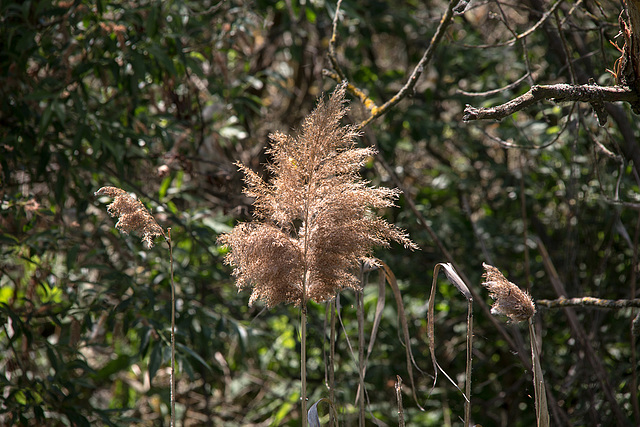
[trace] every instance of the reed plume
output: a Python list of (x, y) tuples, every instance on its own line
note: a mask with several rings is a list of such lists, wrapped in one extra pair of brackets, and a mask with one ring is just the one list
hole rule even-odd
[(507, 316), (511, 322), (520, 322), (525, 321), (532, 317), (536, 311), (534, 303), (529, 294), (521, 290), (516, 284), (509, 282), (497, 268), (483, 262), (485, 272), (483, 276), (485, 280), (483, 284), (490, 292), (491, 298), (495, 301), (491, 310), (491, 314), (498, 314)]
[(368, 159), (377, 153), (373, 148), (357, 148), (355, 140), (360, 135), (354, 126), (343, 126), (340, 122), (348, 110), (344, 99), (346, 84), (340, 84), (326, 103), (321, 99), (317, 107), (303, 122), (301, 131), (294, 137), (278, 132), (271, 135), (272, 145), (268, 152), (273, 161), (267, 167), (273, 178), (269, 183), (243, 164), (236, 164), (245, 175), (245, 194), (254, 198), (254, 222), (240, 224), (219, 239), (229, 250), (225, 258), (225, 263), (233, 265), (238, 289), (252, 288), (249, 306), (259, 299), (269, 307), (282, 303), (300, 305), (301, 367), (301, 426), (305, 427), (307, 422), (306, 399), (306, 315), (308, 301), (322, 302), (332, 298), (343, 288), (360, 289), (360, 283), (356, 273), (361, 261), (369, 259), (374, 246), (388, 246), (391, 241), (397, 241), (409, 248), (418, 248), (404, 232), (375, 215), (373, 209), (392, 207), (399, 194), (398, 190), (371, 187), (358, 173)]
[(267, 167), (273, 178), (269, 183), (243, 164), (236, 164), (245, 176), (245, 194), (255, 199), (254, 222), (238, 224), (232, 231), (219, 237), (219, 242), (230, 248), (225, 261), (233, 267), (238, 289), (252, 288), (250, 305), (259, 299), (270, 307), (282, 303), (305, 304), (309, 300), (323, 302), (333, 297), (337, 291), (346, 288), (359, 289), (359, 281), (355, 273), (360, 261), (370, 258), (374, 246), (388, 246), (393, 240), (413, 249), (417, 247), (404, 232), (374, 214), (373, 210), (394, 206), (394, 200), (400, 195), (398, 190), (372, 187), (358, 173), (368, 159), (377, 153), (372, 147), (358, 148), (355, 141), (359, 134), (354, 126), (341, 125), (340, 121), (348, 111), (345, 99), (345, 84), (338, 86), (327, 102), (320, 100), (316, 109), (306, 118), (298, 135), (291, 136), (278, 132), (271, 135), (272, 145), (268, 152), (273, 161)]
[(495, 301), (490, 312), (495, 315), (506, 315), (510, 322), (518, 323), (526, 321), (529, 329), (532, 360), (533, 379), (537, 425), (539, 427), (550, 427), (550, 421), (546, 393), (546, 387), (540, 360), (541, 356), (540, 345), (536, 336), (533, 320), (536, 309), (533, 301), (529, 294), (523, 291), (515, 284), (506, 279), (499, 269), (483, 262), (485, 271), (483, 284), (490, 292), (490, 296)]
[(142, 235), (142, 241), (150, 248), (153, 246), (155, 238), (160, 236), (167, 237), (163, 229), (140, 201), (134, 198), (125, 191), (116, 187), (107, 186), (101, 188), (93, 194), (97, 196), (102, 195), (108, 196), (113, 198), (113, 202), (107, 205), (107, 212), (113, 217), (119, 217), (115, 227), (125, 234), (135, 232)]

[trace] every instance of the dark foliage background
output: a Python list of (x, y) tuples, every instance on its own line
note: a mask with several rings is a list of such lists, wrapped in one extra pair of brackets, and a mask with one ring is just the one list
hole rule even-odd
[[(323, 75), (336, 4), (322, 1), (62, 1), (0, 2), (0, 323), (0, 425), (169, 425), (169, 255), (164, 242), (147, 251), (137, 238), (119, 235), (101, 200), (92, 195), (100, 186), (114, 185), (137, 194), (163, 226), (172, 228), (177, 286), (178, 417), (184, 425), (297, 425), (299, 417), (299, 345), (296, 309), (282, 306), (269, 310), (247, 307), (248, 293), (237, 294), (216, 239), (239, 219), (250, 219), (252, 202), (241, 194), (241, 177), (232, 163), (238, 160), (264, 174), (269, 132), (295, 129), (321, 94), (337, 84)], [(490, 302), (480, 286), (483, 260), (493, 264), (538, 299), (556, 298), (535, 239), (541, 238), (569, 295), (617, 299), (637, 298), (639, 216), (637, 210), (611, 201), (638, 202), (638, 165), (631, 160), (637, 147), (637, 118), (621, 103), (605, 127), (599, 127), (589, 105), (541, 103), (500, 122), (462, 123), (464, 104), (492, 106), (524, 93), (532, 83), (584, 83), (591, 77), (601, 84), (614, 84), (609, 69), (620, 54), (609, 42), (618, 34), (618, 4), (566, 1), (529, 36), (511, 44), (502, 43), (531, 28), (553, 4), (535, 0), (519, 2), (474, 1), (464, 14), (458, 15), (412, 95), (366, 128), (362, 144), (376, 144), (391, 169), (372, 159), (362, 174), (376, 185), (401, 186), (467, 276)], [(575, 310), (586, 335), (586, 343), (575, 336), (563, 311), (540, 309), (536, 322), (542, 341), (542, 362), (548, 387), (560, 410), (556, 425), (639, 424), (636, 343), (629, 333), (633, 309), (611, 311), (579, 308)], [(436, 0), (424, 2), (344, 2), (338, 26), (337, 59), (351, 81), (380, 105), (396, 93), (422, 55), (447, 4)], [(510, 346), (483, 311), (476, 310), (471, 417), (482, 425), (534, 425), (532, 378), (517, 354), (527, 356), (527, 338), (518, 326), (501, 324), (517, 347)], [(402, 199), (399, 208), (384, 213), (388, 220), (406, 229), (423, 250), (413, 253), (397, 247), (378, 253), (399, 279), (418, 366), (430, 372), (426, 332), (426, 304), (434, 265), (447, 259)], [(394, 387), (396, 375), (408, 379), (395, 306), (389, 293), (376, 346), (366, 371), (370, 414), (390, 425), (398, 424)], [(443, 279), (439, 287), (435, 331), (438, 362), (455, 380), (464, 380), (466, 301)], [(417, 373), (417, 394), (426, 411), (419, 411), (407, 388), (404, 401), (407, 425), (460, 425), (465, 399), (441, 377), (432, 391), (432, 377)], [(343, 425), (353, 424), (357, 369), (347, 343), (358, 336), (353, 292), (341, 295), (343, 327), (338, 335), (337, 404)], [(312, 305), (309, 318), (308, 387), (312, 403), (326, 396), (323, 350), (326, 346), (325, 306)], [(377, 299), (375, 286), (364, 288), (369, 329)], [(369, 112), (354, 98), (349, 120), (359, 123)], [(588, 357), (587, 342), (603, 370)]]

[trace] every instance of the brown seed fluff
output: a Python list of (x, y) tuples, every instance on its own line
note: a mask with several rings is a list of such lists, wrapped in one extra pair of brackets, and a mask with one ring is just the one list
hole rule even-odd
[(142, 235), (142, 241), (147, 244), (148, 249), (152, 247), (155, 238), (161, 236), (166, 237), (163, 229), (158, 224), (155, 219), (141, 202), (135, 199), (125, 191), (116, 187), (103, 187), (94, 193), (95, 196), (104, 195), (114, 198), (113, 202), (107, 206), (108, 213), (113, 217), (119, 217), (115, 227), (125, 234), (136, 232)]
[(238, 224), (231, 232), (221, 235), (218, 241), (229, 249), (224, 262), (233, 266), (238, 289), (253, 288), (249, 305), (260, 299), (269, 307), (282, 303), (301, 304), (304, 283), (306, 299), (321, 302), (331, 298), (341, 289), (359, 287), (355, 273), (360, 261), (369, 257), (374, 246), (388, 246), (392, 240), (412, 249), (418, 248), (404, 232), (374, 214), (373, 209), (392, 207), (399, 194), (398, 190), (372, 187), (360, 177), (359, 172), (369, 158), (377, 154), (372, 147), (358, 148), (355, 141), (359, 134), (353, 126), (339, 124), (348, 110), (345, 104), (345, 84), (336, 88), (328, 102), (320, 100), (317, 107), (303, 122), (301, 131), (295, 137), (278, 132), (271, 135), (272, 145), (268, 152), (272, 157), (272, 163), (267, 166), (273, 178), (269, 183), (242, 164), (236, 164), (245, 176), (245, 194), (254, 198), (254, 222)]
[(534, 303), (530, 296), (513, 283), (508, 281), (498, 269), (483, 262), (485, 272), (483, 276), (485, 280), (483, 284), (490, 292), (491, 298), (495, 301), (491, 309), (492, 314), (500, 314), (509, 317), (511, 322), (520, 322), (525, 321), (534, 315), (536, 311)]

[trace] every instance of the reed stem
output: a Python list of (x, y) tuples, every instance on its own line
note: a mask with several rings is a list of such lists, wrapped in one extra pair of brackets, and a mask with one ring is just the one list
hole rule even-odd
[(175, 427), (175, 405), (176, 397), (175, 364), (175, 318), (176, 314), (175, 310), (176, 306), (175, 299), (175, 293), (174, 272), (173, 259), (171, 235), (171, 228), (168, 228), (167, 233), (167, 240), (169, 247), (170, 257), (171, 301), (171, 331), (170, 335), (171, 339), (171, 357), (170, 380), (170, 389), (171, 420), (170, 423), (171, 427)]

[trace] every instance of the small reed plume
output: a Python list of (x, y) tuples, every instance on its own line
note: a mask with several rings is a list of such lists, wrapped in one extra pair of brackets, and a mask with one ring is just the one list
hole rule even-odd
[(492, 307), (491, 313), (507, 316), (511, 322), (520, 322), (525, 321), (533, 316), (536, 311), (532, 298), (513, 283), (508, 281), (497, 268), (483, 262), (485, 273), (483, 274), (484, 280), (483, 285), (489, 290), (491, 298), (495, 301)]
[(175, 367), (175, 319), (176, 315), (174, 274), (171, 233), (171, 228), (168, 228), (166, 233), (151, 214), (141, 202), (135, 199), (125, 191), (116, 187), (106, 186), (93, 193), (96, 197), (102, 195), (112, 197), (114, 201), (107, 206), (107, 212), (113, 217), (119, 217), (115, 227), (125, 234), (134, 232), (142, 235), (142, 240), (150, 249), (153, 245), (155, 237), (163, 236), (169, 247), (170, 262), (171, 300), (171, 327), (170, 331), (171, 353), (170, 382), (170, 426), (174, 427), (176, 423), (176, 412), (175, 408), (176, 394)]
[(516, 285), (508, 281), (496, 267), (483, 263), (485, 271), (483, 275), (485, 281), (483, 285), (490, 291), (490, 295), (495, 301), (492, 307), (491, 313), (504, 315), (508, 316), (511, 322), (520, 322), (527, 321), (529, 329), (532, 360), (533, 383), (534, 387), (537, 427), (550, 427), (550, 420), (546, 395), (546, 387), (540, 360), (540, 344), (537, 339), (533, 322), (533, 316), (537, 310), (529, 294), (523, 291)]
[(115, 227), (125, 234), (135, 232), (142, 235), (142, 241), (147, 244), (148, 249), (153, 246), (155, 238), (160, 236), (167, 237), (162, 227), (159, 226), (155, 219), (141, 202), (135, 199), (125, 191), (116, 187), (103, 187), (94, 193), (95, 196), (103, 195), (111, 197), (115, 200), (107, 206), (108, 213), (113, 217), (119, 217)]
[(268, 169), (274, 178), (267, 183), (257, 174), (241, 164), (237, 165), (245, 176), (245, 194), (254, 198), (254, 222), (238, 224), (232, 231), (219, 237), (219, 242), (230, 248), (225, 261), (234, 267), (238, 289), (253, 288), (250, 305), (261, 299), (268, 307), (281, 303), (305, 304), (309, 299), (320, 303), (331, 298), (342, 288), (359, 288), (359, 281), (355, 273), (361, 260), (370, 258), (373, 246), (388, 246), (391, 240), (413, 249), (417, 247), (403, 231), (374, 215), (372, 209), (388, 208), (399, 195), (399, 190), (372, 187), (358, 175), (368, 158), (376, 154), (373, 148), (357, 148), (354, 141), (359, 135), (353, 126), (341, 126), (340, 121), (348, 110), (345, 105), (345, 84), (336, 89), (327, 103), (320, 101), (316, 109), (305, 119), (300, 133), (294, 137), (280, 133), (270, 134), (273, 144), (268, 153), (273, 157)]

